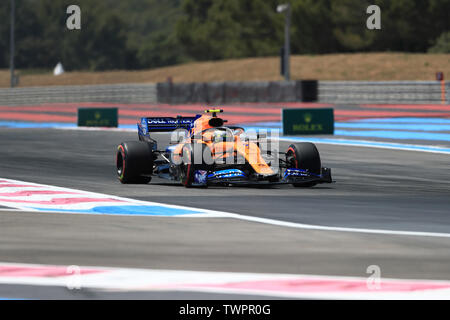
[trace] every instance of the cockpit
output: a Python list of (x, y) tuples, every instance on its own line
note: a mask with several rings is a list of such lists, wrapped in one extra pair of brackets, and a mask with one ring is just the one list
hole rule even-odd
[(231, 128), (222, 127), (219, 127), (215, 128), (211, 128), (207, 129), (202, 132), (202, 137), (203, 141), (208, 142), (216, 143), (221, 142), (233, 142), (235, 139), (236, 134), (235, 130), (229, 129)]

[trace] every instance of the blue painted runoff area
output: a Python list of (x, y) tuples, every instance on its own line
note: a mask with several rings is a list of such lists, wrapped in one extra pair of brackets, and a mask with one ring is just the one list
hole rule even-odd
[[(450, 141), (450, 133), (433, 133), (426, 131), (421, 131), (417, 132), (411, 131), (400, 131), (402, 130), (394, 131), (379, 130), (362, 131), (340, 130), (335, 130), (335, 135), (360, 137), (396, 139), (403, 140), (418, 140), (441, 141)], [(276, 128), (248, 127), (243, 127), (247, 130), (255, 130), (255, 131), (263, 129), (270, 130), (281, 131), (281, 128)], [(353, 128), (359, 128), (364, 129), (364, 128), (356, 126)]]
[[(77, 125), (72, 123), (46, 123), (30, 122), (26, 122), (4, 121), (0, 121), (0, 127), (17, 128), (77, 128)], [(134, 124), (130, 125), (119, 125), (119, 129), (136, 129), (137, 131), (137, 124)]]
[(406, 139), (411, 140), (446, 141), (450, 141), (450, 133), (437, 133), (423, 132), (401, 131), (359, 131), (339, 130), (335, 130), (335, 135), (347, 136), (364, 137), (386, 138), (391, 139), (400, 139), (404, 140)]
[(0, 121), (0, 127), (19, 128), (58, 128), (56, 127), (63, 128), (69, 128), (76, 127), (76, 124), (68, 123), (50, 123), (26, 122), (4, 121)]
[[(407, 123), (434, 124), (450, 124), (450, 118), (413, 118), (414, 117), (410, 118), (374, 118), (366, 119), (350, 120), (347, 122), (355, 123), (353, 122), (370, 123), (376, 122), (383, 123)], [(450, 113), (449, 112), (449, 117), (450, 117)]]
[[(450, 141), (450, 133), (438, 133), (435, 131), (450, 131), (450, 119), (444, 118), (374, 118), (370, 119), (364, 119), (354, 120), (347, 122), (336, 122), (335, 135), (374, 138), (382, 138), (404, 140)], [(0, 127), (27, 128), (76, 128), (76, 124), (60, 123), (36, 123), (28, 122), (0, 121)], [(263, 122), (261, 123), (254, 123), (242, 126), (247, 130), (259, 130), (264, 129), (281, 131), (281, 122)], [(119, 129), (136, 129), (136, 125), (119, 125)], [(343, 129), (375, 129), (373, 130), (341, 130)], [(351, 141), (352, 145), (358, 145), (358, 141)], [(324, 141), (328, 139), (316, 138), (320, 141)], [(424, 146), (422, 150), (428, 149), (431, 147)], [(444, 148), (438, 149), (446, 152)], [(413, 130), (411, 131), (401, 131), (403, 130)], [(313, 141), (309, 137), (308, 141)], [(344, 140), (336, 140), (341, 142)]]
[(450, 154), (450, 148), (437, 147), (433, 146), (413, 145), (395, 143), (383, 142), (370, 141), (350, 140), (341, 139), (319, 138), (314, 137), (309, 138), (291, 137), (281, 137), (281, 140), (297, 142), (304, 142), (321, 143), (334, 144), (356, 146), (376, 147), (383, 148), (388, 148), (402, 150), (434, 152)]
[(141, 205), (143, 206), (132, 205), (127, 206), (101, 206), (95, 207), (91, 209), (55, 209), (41, 208), (37, 207), (32, 209), (38, 210), (44, 212), (57, 212), (78, 213), (106, 215), (122, 215), (145, 216), (176, 216), (192, 214), (199, 214), (204, 212), (194, 210), (161, 206)]
[[(450, 133), (440, 131), (450, 131), (450, 119), (436, 118), (388, 118), (384, 119), (363, 119), (346, 122), (335, 122), (335, 135), (359, 137), (395, 139), (402, 140), (417, 140), (440, 141), (450, 141)], [(248, 126), (243, 126), (248, 130), (259, 130), (263, 129), (280, 131), (282, 127), (281, 122), (268, 122), (264, 123), (254, 123)], [(345, 129), (363, 129), (361, 130), (343, 130)]]
[(450, 124), (443, 124), (435, 123), (437, 124), (411, 123), (335, 123), (335, 128), (345, 129), (345, 128), (368, 129), (377, 129), (400, 130), (425, 131), (450, 131)]

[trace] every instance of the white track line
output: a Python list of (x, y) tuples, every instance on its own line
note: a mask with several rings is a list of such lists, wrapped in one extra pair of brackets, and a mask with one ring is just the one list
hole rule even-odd
[[(143, 201), (108, 195), (83, 191), (75, 189), (64, 188), (40, 184), (32, 184), (34, 186), (46, 187), (55, 190), (61, 190), (79, 192), (85, 194), (89, 194), (95, 197), (109, 197), (107, 198), (122, 200), (129, 203), (157, 206), (194, 211), (200, 213), (187, 214), (176, 216), (176, 218), (231, 218), (250, 222), (254, 222), (276, 226), (300, 229), (337, 232), (376, 234), (386, 235), (401, 236), (429, 237), (450, 238), (450, 233), (442, 233), (413, 231), (391, 230), (377, 229), (341, 227), (316, 225), (297, 223), (278, 220), (245, 215), (221, 211), (212, 210), (190, 207), (186, 206), (172, 205), (162, 203)], [(9, 203), (8, 205), (12, 206), (25, 212), (47, 212), (44, 210), (32, 210), (22, 206)], [(54, 213), (79, 214), (91, 214), (85, 213), (48, 211)], [(30, 184), (26, 182), (9, 179), (3, 179), (12, 182), (23, 184)], [(114, 214), (118, 216), (131, 216), (126, 214)]]
[(433, 237), (450, 238), (450, 233), (442, 233), (426, 232), (412, 231), (390, 230), (377, 229), (357, 228), (339, 227), (325, 226), (305, 224), (289, 222), (271, 219), (249, 216), (242, 215), (238, 214), (230, 214), (230, 217), (242, 220), (267, 224), (276, 226), (293, 228), (300, 229), (316, 230), (325, 231), (344, 232), (357, 233), (380, 234), (385, 235), (408, 236), (429, 237)]
[[(327, 138), (334, 141), (320, 141), (315, 139), (321, 139), (323, 138), (313, 137), (310, 139), (306, 138), (286, 137), (281, 136), (276, 140), (291, 142), (300, 142), (298, 140), (311, 141), (318, 144), (333, 145), (338, 145), (356, 147), (375, 148), (382, 149), (406, 151), (424, 152), (429, 153), (445, 154), (449, 155), (450, 151), (442, 151), (438, 149), (447, 149), (447, 147), (430, 145), (419, 145), (403, 144), (394, 142), (362, 140), (354, 140)], [(128, 132), (136, 132), (138, 129), (120, 128), (99, 128), (77, 127), (54, 127), (51, 129), (75, 131), (105, 131)], [(262, 130), (270, 130), (267, 128), (259, 128)], [(434, 151), (433, 148), (439, 148)]]
[(189, 292), (193, 291), (200, 292), (235, 294), (246, 294), (287, 298), (351, 299), (450, 299), (450, 282), (443, 280), (422, 280), (379, 278), (378, 287), (371, 289), (367, 278), (360, 277), (264, 273), (222, 272), (154, 269), (96, 267), (63, 266), (7, 263), (0, 262), (0, 283), (16, 285), (47, 286), (76, 286), (82, 289), (88, 289), (107, 292), (157, 292), (168, 291)]
[(361, 140), (352, 140), (330, 139), (336, 141), (320, 141), (321, 138), (309, 139), (305, 138), (285, 137), (281, 137), (277, 139), (280, 141), (293, 142), (312, 142), (316, 144), (335, 145), (355, 147), (359, 147), (372, 148), (393, 150), (404, 151), (411, 151), (431, 153), (442, 154), (450, 155), (450, 151), (442, 150), (438, 149), (447, 149), (441, 146), (427, 145), (417, 145), (405, 144), (386, 142), (377, 141)]

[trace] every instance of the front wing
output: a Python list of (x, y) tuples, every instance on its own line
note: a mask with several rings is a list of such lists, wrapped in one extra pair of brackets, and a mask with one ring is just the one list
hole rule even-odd
[(225, 184), (238, 185), (270, 185), (293, 184), (303, 184), (307, 185), (313, 183), (332, 183), (331, 173), (331, 169), (327, 168), (322, 168), (320, 175), (308, 172), (307, 170), (297, 169), (292, 168), (290, 169), (286, 169), (282, 176), (251, 176), (253, 177), (246, 176), (244, 172), (238, 169), (231, 169), (215, 171), (212, 172), (204, 170), (196, 170), (194, 174), (194, 179), (193, 186), (221, 185)]

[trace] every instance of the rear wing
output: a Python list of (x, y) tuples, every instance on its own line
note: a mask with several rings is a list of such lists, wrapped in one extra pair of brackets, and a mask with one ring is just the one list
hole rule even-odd
[(141, 118), (141, 121), (138, 125), (139, 135), (146, 135), (151, 132), (169, 132), (174, 131), (178, 129), (183, 129), (190, 130), (197, 119), (201, 117), (201, 115), (197, 115), (194, 117), (184, 117), (180, 116), (174, 117), (151, 117)]

